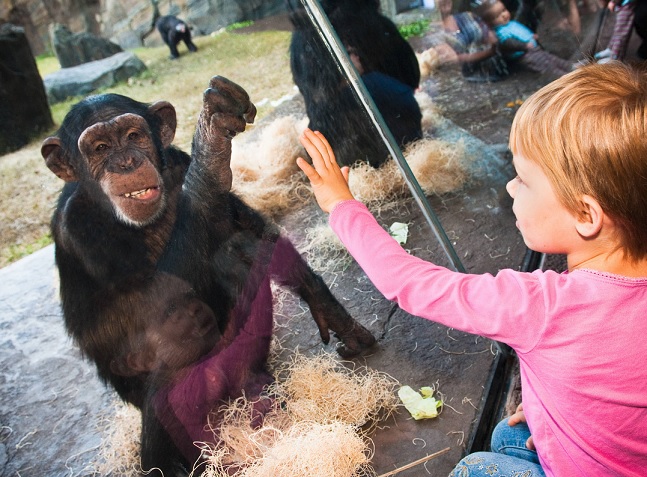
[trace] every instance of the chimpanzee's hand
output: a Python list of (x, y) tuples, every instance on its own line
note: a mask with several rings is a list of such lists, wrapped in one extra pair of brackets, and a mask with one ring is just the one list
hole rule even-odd
[(230, 167), (231, 151), (231, 141), (236, 134), (245, 130), (246, 124), (254, 121), (256, 110), (247, 93), (242, 87), (221, 76), (214, 76), (210, 81), (209, 87), (205, 91), (203, 97), (203, 108), (200, 114), (192, 146), (192, 157), (195, 164), (194, 170), (199, 170), (204, 180), (208, 180), (216, 190), (230, 191), (232, 178)]
[(210, 81), (209, 87), (205, 90), (203, 99), (204, 103), (199, 122), (206, 122), (212, 133), (218, 135), (226, 135), (232, 138), (238, 133), (245, 130), (246, 123), (253, 123), (256, 113), (256, 108), (251, 102), (247, 93), (242, 87), (221, 76), (214, 76)]

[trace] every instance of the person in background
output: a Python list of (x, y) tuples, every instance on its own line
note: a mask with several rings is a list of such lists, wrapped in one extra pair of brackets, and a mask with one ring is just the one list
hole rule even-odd
[(607, 6), (609, 10), (616, 13), (614, 27), (612, 36), (606, 48), (594, 54), (594, 57), (598, 62), (603, 63), (613, 60), (623, 60), (625, 56), (630, 37), (633, 30), (634, 18), (634, 10), (635, 4), (634, 0), (620, 0), (619, 4), (611, 0)]
[(461, 64), (462, 73), (466, 80), (476, 82), (500, 80), (508, 75), (508, 71), (506, 63), (498, 49), (498, 41), (495, 34), (479, 17), (468, 11), (452, 14), (452, 0), (439, 0), (438, 5), (442, 18), (446, 41), (456, 53), (456, 59)]
[(475, 0), (472, 4), (476, 14), (480, 16), (489, 27), (493, 29), (498, 39), (501, 50), (509, 63), (518, 63), (535, 72), (548, 75), (553, 80), (573, 70), (575, 66), (567, 60), (550, 53), (542, 48), (535, 33), (527, 27), (519, 22), (511, 19), (511, 14), (500, 0)]

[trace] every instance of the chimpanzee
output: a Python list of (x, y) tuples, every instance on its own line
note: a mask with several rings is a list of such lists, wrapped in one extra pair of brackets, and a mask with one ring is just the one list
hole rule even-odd
[(214, 313), (195, 293), (188, 283), (172, 275), (158, 272), (142, 286), (123, 293), (100, 311), (99, 326), (108, 326), (112, 316), (119, 314), (131, 317), (130, 329), (106, 333), (107, 340), (100, 349), (93, 349), (89, 352), (96, 355), (99, 372), (108, 370), (135, 389), (140, 389), (143, 400), (139, 405), (142, 412), (141, 460), (142, 470), (159, 469), (165, 475), (176, 475), (200, 462), (200, 450), (193, 442), (205, 442), (214, 444), (218, 441), (219, 409), (229, 399), (235, 399), (243, 395), (253, 404), (252, 426), (261, 424), (264, 413), (273, 407), (273, 401), (263, 388), (274, 379), (265, 369), (273, 328), (272, 314), (265, 304), (271, 299), (270, 268), (277, 266), (281, 258), (273, 255), (274, 243), (266, 240), (259, 248), (243, 292), (246, 309), (236, 308), (222, 335), (216, 325)]
[[(213, 312), (220, 332), (224, 332), (231, 317), (261, 306), (271, 314), (272, 304), (271, 294), (259, 302), (247, 292), (250, 274), (265, 243), (273, 244), (273, 253), (280, 258), (270, 275), (272, 279), (295, 290), (309, 305), (323, 341), (329, 342), (329, 330), (335, 332), (341, 341), (338, 351), (342, 356), (351, 356), (374, 344), (374, 337), (350, 316), (333, 296), (321, 278), (310, 269), (290, 242), (279, 234), (275, 225), (270, 223), (231, 192), (232, 176), (229, 164), (232, 138), (254, 120), (255, 108), (242, 88), (222, 77), (214, 77), (204, 95), (204, 104), (194, 136), (191, 157), (171, 145), (175, 133), (176, 117), (174, 108), (167, 102), (144, 104), (123, 96), (110, 94), (89, 97), (73, 107), (65, 118), (57, 136), (45, 139), (41, 151), (49, 168), (66, 182), (52, 220), (63, 312), (66, 328), (86, 356), (96, 362), (102, 379), (113, 386), (122, 398), (141, 407), (145, 406), (147, 389), (123, 378), (114, 368), (99, 365), (102, 357), (96, 354), (114, 334), (125, 339), (134, 327), (129, 316), (110, 312), (133, 291), (143, 286), (159, 273), (170, 273), (186, 281)], [(236, 369), (231, 375), (238, 376), (245, 370)]]
[(156, 22), (156, 27), (161, 35), (163, 40), (169, 48), (171, 53), (169, 58), (173, 60), (179, 58), (179, 53), (177, 47), (180, 41), (184, 41), (187, 47), (190, 52), (197, 52), (197, 47), (192, 41), (190, 28), (185, 22), (172, 15), (167, 15), (165, 16), (161, 16)]
[[(414, 97), (414, 91), (419, 87), (420, 75), (419, 64), (412, 48), (403, 38), (393, 22), (379, 13), (380, 0), (323, 0), (321, 4), (340, 40), (350, 55), (354, 55), (365, 84), (398, 144), (402, 146), (422, 137), (420, 109)], [(377, 168), (388, 158), (388, 150), (379, 138), (356, 98), (344, 80), (326, 46), (302, 8), (293, 8), (291, 19), (294, 28), (290, 47), (292, 77), (304, 98), (310, 128), (322, 131), (334, 146), (338, 162), (343, 165), (350, 165), (357, 161), (365, 161)]]

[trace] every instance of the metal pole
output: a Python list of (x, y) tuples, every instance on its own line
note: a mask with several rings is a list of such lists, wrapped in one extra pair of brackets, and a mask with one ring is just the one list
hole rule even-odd
[(408, 165), (398, 145), (354, 67), (351, 62), (346, 51), (323, 10), (318, 0), (301, 0), (305, 7), (307, 13), (333, 57), (337, 60), (339, 69), (344, 72), (384, 142), (403, 175), (406, 183), (440, 244), (451, 263), (452, 268), (459, 272), (466, 272), (436, 215), (431, 208), (419, 184)]

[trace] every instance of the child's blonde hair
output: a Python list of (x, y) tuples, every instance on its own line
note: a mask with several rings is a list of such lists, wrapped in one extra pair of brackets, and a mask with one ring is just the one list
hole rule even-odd
[(606, 214), (613, 220), (617, 230), (618, 244), (629, 258), (640, 259), (647, 256), (647, 75), (645, 70), (617, 62), (602, 65), (594, 64), (586, 65), (545, 86), (524, 102), (513, 121), (510, 137), (510, 149), (514, 155), (519, 155), (538, 164), (547, 176), (563, 205), (578, 217), (583, 217), (585, 212), (580, 198), (585, 194), (596, 199)]

